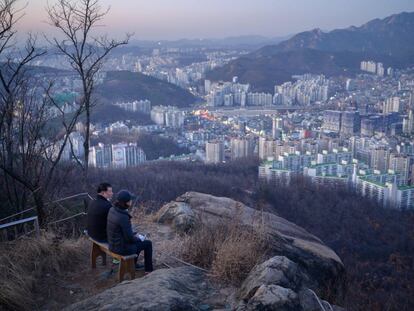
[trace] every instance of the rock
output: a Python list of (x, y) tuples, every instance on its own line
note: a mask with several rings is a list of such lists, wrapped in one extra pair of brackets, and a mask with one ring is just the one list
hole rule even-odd
[(193, 211), (189, 205), (185, 203), (181, 202), (172, 202), (163, 206), (157, 215), (157, 222), (162, 223), (172, 224), (174, 228), (178, 231), (182, 232), (186, 232), (194, 226), (195, 220), (195, 215)]
[[(164, 222), (168, 219), (173, 224), (175, 217), (181, 217), (176, 222), (182, 222), (188, 225), (195, 224), (194, 219), (203, 223), (218, 223), (225, 220), (230, 221), (237, 221), (245, 225), (262, 227), (272, 240), (272, 256), (280, 255), (288, 258), (303, 268), (306, 272), (304, 282), (307, 287), (324, 292), (329, 290), (331, 297), (339, 301), (343, 298), (345, 290), (344, 266), (341, 260), (334, 251), (325, 245), (321, 240), (304, 229), (285, 219), (270, 213), (258, 211), (232, 199), (194, 192), (187, 192), (162, 208), (158, 219)], [(193, 211), (194, 215), (190, 213), (189, 209)]]
[(306, 311), (325, 311), (325, 307), (322, 300), (320, 300), (318, 296), (312, 290), (308, 289), (304, 289), (299, 292), (299, 296), (300, 304), (303, 310)]
[(334, 305), (332, 305), (328, 302), (324, 300), (322, 300), (317, 296), (315, 292), (309, 289), (305, 288), (300, 291), (299, 294), (300, 305), (303, 311), (325, 311), (329, 310), (334, 311), (345, 311), (345, 309), (339, 307)]
[(157, 311), (184, 310), (198, 310), (201, 303), (199, 296), (202, 291), (199, 287), (199, 284), (203, 283), (204, 277), (203, 273), (191, 267), (182, 267), (171, 269), (163, 269), (157, 270), (147, 276), (130, 281), (126, 281), (95, 296), (70, 306), (64, 310), (134, 310)]
[(247, 301), (254, 296), (258, 288), (263, 285), (277, 285), (288, 288), (295, 289), (300, 283), (300, 279), (298, 265), (287, 258), (282, 256), (276, 256), (255, 267), (249, 274), (243, 283), (238, 294), (239, 298)]
[(261, 285), (257, 290), (254, 296), (250, 299), (248, 303), (240, 305), (236, 310), (239, 311), (269, 311), (273, 310), (284, 311), (295, 311), (300, 310), (299, 307), (298, 295), (290, 289), (286, 288), (276, 285)]

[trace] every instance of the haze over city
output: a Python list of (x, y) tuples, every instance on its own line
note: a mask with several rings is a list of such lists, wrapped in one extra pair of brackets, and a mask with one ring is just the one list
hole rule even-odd
[[(104, 23), (106, 26), (105, 31), (114, 35), (120, 35), (126, 32), (135, 32), (134, 39), (158, 40), (163, 39), (172, 40), (186, 38), (221, 38), (230, 36), (257, 35), (271, 37), (288, 36), (302, 31), (318, 28), (325, 30), (347, 27), (351, 25), (358, 26), (371, 19), (380, 18), (404, 11), (414, 11), (414, 1), (408, 0), (337, 0), (333, 1), (327, 0), (260, 0), (256, 1), (244, 0), (235, 1), (225, 0), (198, 1), (194, 0), (164, 0), (142, 1), (120, 0), (105, 0), (100, 2), (103, 8), (110, 7), (111, 9)], [(46, 23), (46, 15), (44, 9), (47, 5), (47, 0), (32, 0), (27, 3), (26, 15), (18, 26), (23, 31), (37, 31), (47, 32), (51, 30)]]

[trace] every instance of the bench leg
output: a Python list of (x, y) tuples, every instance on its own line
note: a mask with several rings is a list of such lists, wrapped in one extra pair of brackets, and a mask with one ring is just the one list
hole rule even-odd
[(135, 279), (135, 263), (134, 259), (130, 259), (126, 260), (121, 259), (120, 265), (119, 267), (118, 276), (119, 282), (122, 282), (125, 278), (125, 274), (129, 273), (131, 281), (132, 280)]
[(97, 257), (101, 254), (101, 250), (100, 250), (99, 246), (94, 243), (92, 244), (91, 257), (91, 263), (92, 269), (95, 269), (96, 267), (96, 261)]
[(122, 282), (124, 280), (124, 276), (126, 271), (126, 263), (125, 261), (121, 259), (119, 266), (118, 274), (118, 278), (119, 282)]
[(92, 244), (91, 257), (91, 263), (92, 269), (95, 269), (96, 267), (96, 263), (97, 257), (101, 256), (102, 258), (102, 265), (106, 266), (106, 254), (100, 247), (100, 246), (94, 243)]
[(135, 279), (135, 263), (134, 259), (128, 259), (127, 262), (128, 271), (130, 275), (131, 280)]
[(102, 257), (102, 265), (105, 266), (106, 266), (107, 261), (106, 258), (107, 258), (106, 253), (102, 251), (101, 255)]

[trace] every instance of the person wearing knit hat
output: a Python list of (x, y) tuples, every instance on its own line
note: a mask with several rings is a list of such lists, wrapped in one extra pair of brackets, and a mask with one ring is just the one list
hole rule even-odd
[(137, 198), (127, 190), (122, 190), (117, 193), (115, 205), (109, 210), (107, 225), (107, 232), (109, 248), (112, 252), (122, 255), (128, 255), (135, 254), (139, 255), (142, 250), (144, 251), (144, 264), (146, 273), (153, 272), (152, 257), (152, 242), (133, 232), (131, 221), (132, 216), (129, 214), (128, 210), (132, 205), (132, 201)]

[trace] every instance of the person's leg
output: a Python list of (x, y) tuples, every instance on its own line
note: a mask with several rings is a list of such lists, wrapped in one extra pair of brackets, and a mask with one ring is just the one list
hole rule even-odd
[(137, 251), (138, 257), (141, 250), (144, 250), (144, 258), (145, 270), (146, 272), (150, 272), (153, 271), (152, 258), (152, 243), (150, 240), (146, 240), (144, 241), (138, 241), (137, 244)]

